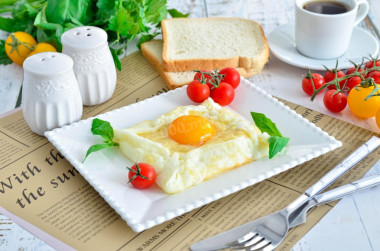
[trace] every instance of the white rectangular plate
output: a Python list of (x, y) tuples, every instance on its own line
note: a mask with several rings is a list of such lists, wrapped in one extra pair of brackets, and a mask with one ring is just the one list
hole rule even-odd
[[(341, 146), (341, 142), (330, 136), (295, 112), (246, 80), (242, 79), (240, 86), (236, 89), (234, 101), (228, 107), (251, 121), (250, 111), (263, 113), (277, 125), (283, 135), (290, 138), (289, 144), (287, 149), (271, 160), (267, 158), (241, 166), (177, 194), (171, 195), (165, 193), (156, 186), (145, 190), (138, 190), (127, 184), (129, 171), (125, 168), (134, 164), (126, 159), (118, 148), (109, 149), (94, 153), (82, 164), (87, 149), (92, 145), (102, 143), (102, 138), (92, 135), (91, 130), (92, 118), (81, 121), (44, 133), (49, 140), (117, 212), (135, 232), (140, 232), (196, 208), (216, 200), (289, 169)], [(110, 122), (113, 128), (126, 128), (145, 120), (151, 120), (179, 106), (194, 104), (187, 98), (185, 86), (128, 106), (98, 116), (96, 117)]]

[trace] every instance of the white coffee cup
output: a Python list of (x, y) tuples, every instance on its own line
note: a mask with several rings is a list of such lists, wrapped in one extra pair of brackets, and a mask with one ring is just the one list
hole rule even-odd
[(367, 0), (329, 0), (329, 2), (336, 2), (345, 5), (348, 9), (348, 11), (340, 14), (321, 14), (312, 12), (304, 9), (304, 5), (314, 2), (321, 2), (327, 0), (296, 0), (295, 5), (295, 37), (297, 50), (302, 54), (308, 57), (318, 59), (331, 59), (341, 57), (346, 51), (350, 43), (353, 28), (365, 18), (369, 10), (369, 5)]

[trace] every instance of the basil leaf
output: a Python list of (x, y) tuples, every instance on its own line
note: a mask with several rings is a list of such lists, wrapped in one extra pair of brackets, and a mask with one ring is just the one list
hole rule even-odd
[(105, 121), (95, 118), (92, 123), (92, 125), (91, 130), (94, 135), (98, 135), (102, 137), (105, 140), (103, 144), (97, 144), (93, 145), (89, 148), (83, 161), (84, 162), (89, 155), (94, 152), (99, 151), (103, 149), (110, 148), (115, 146), (119, 146), (119, 144), (113, 141), (114, 132), (112, 127), (110, 123), (107, 121)]
[(93, 16), (91, 8), (92, 0), (78, 0), (74, 1), (68, 0), (48, 0), (46, 10), (46, 17), (49, 23), (53, 23), (62, 25), (66, 22), (73, 18), (77, 20), (81, 23), (87, 24), (91, 21)]
[(13, 32), (26, 30), (28, 28), (29, 24), (28, 22), (20, 21), (15, 19), (9, 18), (0, 17), (0, 30), (2, 30), (8, 32)]
[(260, 113), (251, 112), (251, 115), (256, 125), (261, 131), (262, 133), (266, 132), (267, 133), (271, 136), (277, 136), (282, 137), (282, 135), (276, 125), (268, 118), (267, 118), (264, 114)]
[(271, 136), (268, 141), (269, 143), (269, 159), (273, 158), (277, 153), (281, 152), (284, 147), (288, 144), (289, 140), (290, 139), (286, 137), (272, 136)]
[(13, 5), (12, 14), (13, 17), (18, 20), (28, 21), (31, 19), (35, 18), (38, 12), (34, 7), (25, 0), (19, 0)]
[(115, 1), (105, 0), (98, 0), (96, 4), (96, 5), (98, 9), (97, 14), (97, 20), (102, 22), (103, 23), (107, 22), (111, 17), (111, 16), (115, 15), (116, 11)]
[(86, 153), (86, 155), (83, 161), (84, 162), (87, 157), (92, 153), (98, 151), (108, 148), (109, 148), (111, 147), (107, 144), (95, 144), (97, 145), (92, 145), (88, 150)]
[(7, 55), (5, 51), (5, 42), (4, 40), (0, 40), (0, 64), (5, 65), (11, 64), (12, 62)]
[(114, 134), (113, 129), (111, 125), (108, 121), (105, 121), (95, 118), (93, 121), (91, 130), (94, 135), (98, 135), (100, 136), (108, 142), (112, 142), (112, 141)]
[(168, 12), (169, 13), (171, 17), (176, 18), (188, 17), (191, 14), (189, 13), (185, 14), (178, 11), (179, 10), (173, 9), (169, 9)]
[(289, 140), (289, 138), (285, 137), (283, 137), (281, 133), (275, 124), (268, 118), (264, 115), (265, 114), (252, 112), (251, 111), (251, 115), (256, 125), (260, 130), (263, 134), (265, 132), (267, 133), (271, 136), (268, 140), (269, 144), (269, 159), (273, 158), (277, 153), (281, 152), (284, 147), (288, 144)]

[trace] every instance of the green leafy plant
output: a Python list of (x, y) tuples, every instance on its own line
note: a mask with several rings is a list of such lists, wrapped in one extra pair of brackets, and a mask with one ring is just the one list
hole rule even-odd
[(174, 17), (187, 17), (189, 14), (184, 14), (174, 9), (167, 9), (166, 4), (166, 0), (78, 0), (74, 1), (70, 0), (2, 0), (0, 3), (0, 13), (5, 12), (11, 12), (12, 16), (11, 18), (0, 17), (0, 29), (7, 32), (24, 31), (30, 34), (36, 38), (38, 42), (46, 42), (51, 44), (60, 51), (62, 50), (61, 37), (64, 32), (72, 28), (85, 25), (100, 27), (107, 32), (110, 47), (116, 67), (121, 71), (121, 65), (119, 57), (128, 45), (134, 38), (138, 38), (137, 46), (140, 47), (141, 43), (151, 40), (160, 33), (160, 23), (162, 19), (166, 18), (168, 14)]
[(0, 64), (7, 65), (7, 64), (11, 64), (12, 62), (7, 55), (5, 51), (5, 42), (4, 40), (0, 40)]
[(86, 154), (85, 159), (84, 158), (83, 163), (87, 157), (92, 153), (103, 149), (110, 148), (115, 146), (119, 146), (119, 144), (113, 141), (114, 133), (113, 129), (111, 125), (108, 121), (105, 121), (95, 118), (92, 123), (91, 131), (94, 135), (98, 135), (102, 137), (104, 139), (104, 143), (92, 145), (88, 150)]
[(269, 159), (273, 158), (277, 153), (281, 152), (283, 148), (287, 145), (290, 139), (287, 137), (283, 137), (281, 133), (277, 127), (275, 123), (274, 123), (262, 113), (251, 112), (251, 115), (256, 125), (260, 130), (263, 134), (265, 132), (269, 134), (270, 136), (269, 141), (268, 139), (269, 145)]

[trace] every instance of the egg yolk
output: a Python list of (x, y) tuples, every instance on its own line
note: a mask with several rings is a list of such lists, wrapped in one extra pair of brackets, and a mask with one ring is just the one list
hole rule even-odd
[(178, 143), (181, 144), (199, 146), (203, 144), (208, 140), (215, 134), (215, 130), (213, 125), (206, 119), (202, 117), (194, 115), (186, 115), (179, 117), (172, 122), (169, 127), (169, 136)]

